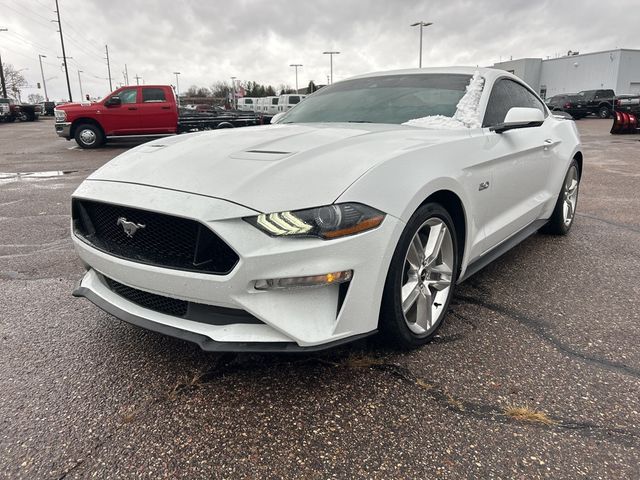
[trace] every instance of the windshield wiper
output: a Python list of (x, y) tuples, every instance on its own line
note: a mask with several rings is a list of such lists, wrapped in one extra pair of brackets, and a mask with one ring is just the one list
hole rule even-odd
[(351, 121), (346, 121), (346, 123), (372, 123), (374, 122), (362, 120), (349, 120)]

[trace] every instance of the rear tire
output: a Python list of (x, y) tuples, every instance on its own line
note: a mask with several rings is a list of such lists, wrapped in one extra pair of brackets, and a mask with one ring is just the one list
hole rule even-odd
[(75, 140), (80, 147), (84, 149), (91, 149), (100, 147), (104, 142), (104, 136), (100, 128), (91, 124), (81, 124), (76, 127), (74, 136)]
[(577, 161), (573, 159), (569, 167), (566, 175), (552, 215), (547, 224), (540, 230), (544, 233), (555, 235), (566, 235), (570, 230), (574, 220), (578, 199), (580, 176), (580, 171)]
[(427, 203), (419, 208), (410, 219), (401, 236), (392, 258), (384, 289), (379, 322), (380, 329), (388, 340), (396, 347), (403, 349), (412, 349), (423, 345), (430, 341), (442, 324), (452, 296), (458, 272), (459, 257), (455, 225), (449, 213), (438, 203)]
[(599, 108), (598, 112), (598, 116), (602, 119), (606, 119), (610, 117), (611, 113), (609, 107), (605, 106), (603, 106)]

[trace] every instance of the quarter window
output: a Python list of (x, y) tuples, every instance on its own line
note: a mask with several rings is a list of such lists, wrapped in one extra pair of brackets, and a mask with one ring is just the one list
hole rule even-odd
[(483, 123), (483, 127), (487, 127), (498, 124), (503, 122), (508, 111), (513, 107), (521, 107), (536, 108), (542, 112), (546, 118), (546, 111), (542, 103), (526, 88), (513, 80), (507, 79), (500, 79), (493, 87), (488, 103)]

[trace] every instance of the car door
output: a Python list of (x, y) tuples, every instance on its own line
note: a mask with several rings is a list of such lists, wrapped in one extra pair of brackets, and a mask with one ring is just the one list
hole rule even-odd
[(98, 112), (101, 116), (101, 122), (105, 129), (107, 135), (119, 135), (137, 133), (139, 126), (138, 97), (138, 87), (131, 87), (129, 88), (124, 88), (115, 92), (109, 98), (116, 96), (120, 98), (120, 104), (107, 106), (102, 110)]
[(176, 104), (168, 98), (166, 89), (159, 87), (143, 86), (141, 89), (141, 101), (137, 106), (139, 110), (140, 126), (140, 134), (168, 133), (172, 133), (176, 131), (178, 114)]
[[(548, 113), (542, 102), (525, 86), (509, 78), (498, 79), (494, 85), (488, 103), (483, 123), (483, 133), (485, 137), (485, 153), (492, 159), (493, 165), (490, 189), (491, 202), (485, 226), (486, 250), (491, 249), (538, 219), (550, 195), (547, 187), (550, 168), (555, 149), (560, 141), (554, 138)], [(490, 127), (503, 122), (508, 110), (514, 107), (538, 108), (545, 114), (546, 119), (542, 126), (509, 130), (502, 133), (491, 132)]]

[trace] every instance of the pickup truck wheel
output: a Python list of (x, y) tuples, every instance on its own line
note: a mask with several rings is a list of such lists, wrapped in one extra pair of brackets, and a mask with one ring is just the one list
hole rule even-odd
[(578, 163), (574, 158), (569, 167), (553, 212), (548, 223), (540, 230), (544, 233), (555, 235), (565, 235), (570, 231), (575, 215), (578, 199), (580, 177)]
[(74, 137), (77, 143), (81, 148), (88, 149), (96, 148), (100, 146), (104, 143), (104, 136), (99, 128), (91, 124), (81, 124), (76, 128)]
[(598, 116), (603, 119), (606, 119), (610, 117), (610, 109), (606, 106), (602, 106), (598, 111)]
[(379, 322), (380, 329), (390, 342), (401, 349), (415, 348), (428, 342), (442, 324), (452, 297), (458, 269), (459, 257), (455, 227), (451, 215), (438, 203), (427, 203), (416, 211), (405, 227), (392, 258), (384, 289)]

